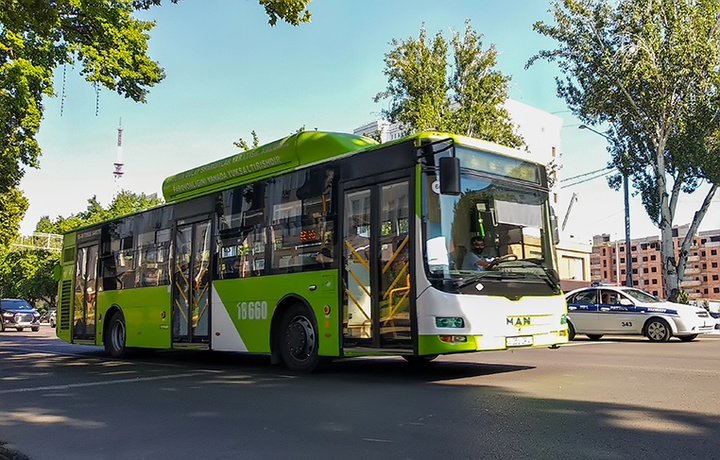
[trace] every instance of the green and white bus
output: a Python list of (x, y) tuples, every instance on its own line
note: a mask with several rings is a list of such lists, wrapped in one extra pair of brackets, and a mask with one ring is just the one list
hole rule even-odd
[[(57, 336), (70, 343), (102, 345), (111, 356), (122, 357), (133, 348), (164, 349), (188, 348), (267, 354), (293, 371), (310, 372), (325, 358), (367, 355), (400, 355), (409, 361), (427, 362), (442, 354), (527, 347), (554, 347), (567, 341), (566, 306), (558, 281), (546, 170), (522, 152), (458, 135), (426, 132), (383, 144), (356, 135), (307, 131), (171, 176), (162, 183), (166, 205), (73, 231), (64, 236), (59, 292)], [(462, 268), (473, 236), (480, 236), (497, 258), (491, 269), (480, 271)]]

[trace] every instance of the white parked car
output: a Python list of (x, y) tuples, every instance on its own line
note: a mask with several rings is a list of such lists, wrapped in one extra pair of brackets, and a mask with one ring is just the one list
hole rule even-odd
[(714, 317), (715, 322), (715, 326), (714, 333), (716, 334), (720, 334), (720, 312), (709, 312), (709, 313), (713, 319)]
[(714, 332), (716, 321), (704, 308), (667, 302), (638, 289), (625, 287), (609, 286), (593, 286), (572, 291), (566, 294), (568, 309), (568, 331), (570, 341), (577, 334), (585, 334), (592, 340), (599, 340), (604, 334), (619, 335), (642, 335), (654, 342), (666, 342), (674, 335), (683, 341), (692, 341), (700, 334)]

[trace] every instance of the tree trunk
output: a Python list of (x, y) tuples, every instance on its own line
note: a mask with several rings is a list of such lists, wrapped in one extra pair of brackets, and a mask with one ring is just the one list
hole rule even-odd
[[(710, 206), (712, 200), (719, 186), (718, 184), (712, 184), (701, 206), (695, 213), (686, 235), (678, 251), (678, 256), (676, 260), (675, 255), (675, 251), (674, 242), (672, 236), (672, 219), (665, 220), (666, 212), (665, 205), (662, 209), (661, 229), (661, 251), (663, 259), (663, 273), (665, 281), (666, 291), (666, 297), (671, 301), (675, 302), (681, 291), (681, 284), (684, 274), (691, 245), (700, 225)], [(667, 208), (667, 216), (670, 216), (670, 212)]]

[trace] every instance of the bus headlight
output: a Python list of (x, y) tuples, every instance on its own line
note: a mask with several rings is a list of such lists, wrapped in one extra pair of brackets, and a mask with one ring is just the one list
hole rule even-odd
[(436, 317), (436, 327), (441, 328), (463, 328), (465, 327), (464, 323), (464, 319), (461, 317)]

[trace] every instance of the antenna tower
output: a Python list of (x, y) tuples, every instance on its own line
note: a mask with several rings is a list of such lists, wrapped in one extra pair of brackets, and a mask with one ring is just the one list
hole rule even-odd
[(114, 170), (113, 174), (115, 181), (116, 187), (116, 191), (119, 192), (119, 182), (123, 175), (123, 164), (124, 166), (122, 155), (122, 133), (123, 131), (120, 117), (118, 129), (117, 144), (117, 154), (116, 159), (114, 165)]

